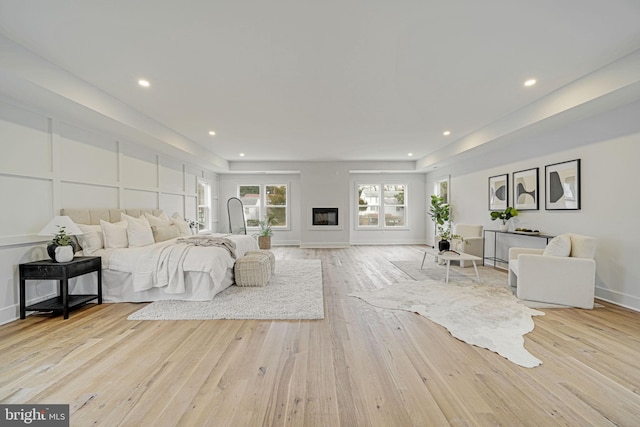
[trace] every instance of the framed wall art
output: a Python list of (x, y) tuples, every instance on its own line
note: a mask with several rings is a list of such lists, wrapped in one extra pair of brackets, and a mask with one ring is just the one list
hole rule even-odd
[(580, 178), (580, 159), (573, 160), (545, 166), (545, 210), (579, 210), (581, 207), (581, 197), (580, 193), (581, 189)]
[(493, 176), (489, 178), (489, 210), (494, 211), (505, 210), (508, 205), (508, 174)]
[(539, 210), (539, 167), (526, 170), (520, 171), (513, 173), (513, 198), (514, 208), (518, 210)]

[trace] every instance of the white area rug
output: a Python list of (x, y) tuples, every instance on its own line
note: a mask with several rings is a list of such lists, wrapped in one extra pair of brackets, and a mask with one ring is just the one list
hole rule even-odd
[(277, 320), (302, 319), (324, 319), (324, 309), (321, 260), (276, 260), (276, 274), (266, 287), (240, 287), (233, 285), (217, 295), (210, 301), (199, 302), (193, 301), (156, 301), (129, 316), (128, 320), (199, 320), (222, 319), (254, 319)]
[(398, 309), (417, 313), (447, 328), (453, 336), (463, 341), (495, 352), (517, 364), (529, 368), (537, 366), (543, 363), (524, 348), (524, 335), (534, 329), (533, 317), (544, 313), (521, 304), (508, 288), (503, 286), (481, 285), (468, 281), (453, 281), (451, 276), (448, 285), (436, 280), (409, 281), (391, 285), (381, 289), (355, 292), (349, 295), (362, 299), (373, 306), (390, 309)]

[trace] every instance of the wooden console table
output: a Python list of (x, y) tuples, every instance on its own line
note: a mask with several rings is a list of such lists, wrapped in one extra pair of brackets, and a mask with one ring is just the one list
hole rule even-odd
[[(58, 311), (62, 312), (64, 319), (68, 319), (70, 310), (97, 298), (98, 304), (102, 304), (102, 290), (101, 257), (74, 257), (71, 261), (58, 263), (52, 260), (45, 260), (19, 264), (20, 284), (20, 319), (26, 319), (26, 311)], [(26, 280), (59, 280), (59, 295), (49, 299), (26, 307)], [(93, 272), (97, 272), (97, 293), (86, 295), (69, 295), (68, 288), (68, 279)]]

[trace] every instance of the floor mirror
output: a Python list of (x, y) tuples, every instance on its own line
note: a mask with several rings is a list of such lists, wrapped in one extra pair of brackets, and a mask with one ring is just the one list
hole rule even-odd
[(244, 209), (242, 201), (238, 197), (233, 197), (228, 199), (227, 203), (227, 207), (229, 220), (229, 230), (231, 234), (246, 234), (246, 226), (244, 214)]

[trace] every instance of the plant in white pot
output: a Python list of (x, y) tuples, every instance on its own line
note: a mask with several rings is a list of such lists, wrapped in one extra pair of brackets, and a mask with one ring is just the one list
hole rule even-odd
[(490, 213), (492, 221), (497, 219), (501, 220), (501, 224), (500, 229), (502, 231), (508, 231), (508, 221), (513, 217), (518, 216), (518, 212), (515, 208), (511, 207), (507, 207), (504, 211), (494, 211)]
[(47, 252), (52, 259), (58, 262), (67, 262), (73, 259), (75, 251), (75, 245), (72, 240), (71, 236), (67, 234), (65, 226), (59, 226), (59, 230), (52, 238), (47, 247)]

